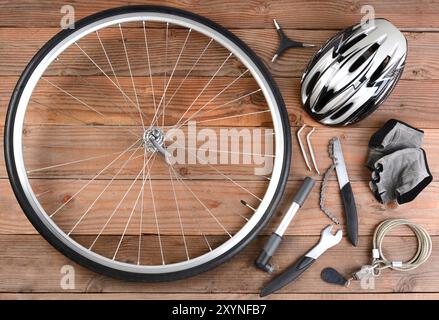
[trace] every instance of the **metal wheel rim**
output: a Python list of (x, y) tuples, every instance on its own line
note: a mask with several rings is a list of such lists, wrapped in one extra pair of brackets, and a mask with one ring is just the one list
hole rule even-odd
[[(71, 249), (90, 260), (107, 267), (123, 271), (147, 274), (156, 274), (176, 272), (196, 267), (209, 262), (222, 255), (239, 243), (258, 223), (268, 208), (273, 197), (280, 179), (284, 149), (284, 138), (281, 118), (273, 92), (260, 71), (243, 50), (216, 30), (196, 21), (176, 15), (146, 11), (126, 14), (122, 14), (102, 19), (81, 28), (70, 35), (54, 46), (35, 69), (26, 84), (19, 101), (15, 118), (13, 134), (13, 145), (15, 162), (20, 183), (30, 204), (46, 227), (60, 240)], [(189, 28), (212, 38), (234, 54), (249, 70), (261, 89), (271, 111), (275, 135), (275, 157), (272, 176), (262, 202), (250, 219), (234, 236), (213, 250), (190, 260), (164, 265), (137, 265), (113, 260), (95, 253), (89, 250), (66, 235), (48, 216), (44, 209), (36, 198), (28, 179), (24, 163), (22, 148), (22, 134), (27, 105), (34, 89), (40, 78), (46, 69), (58, 55), (76, 41), (90, 33), (112, 25), (129, 22), (138, 22), (141, 21), (167, 22)]]

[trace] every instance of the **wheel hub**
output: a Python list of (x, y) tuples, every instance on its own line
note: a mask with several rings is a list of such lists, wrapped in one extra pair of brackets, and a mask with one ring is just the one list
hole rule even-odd
[(158, 147), (159, 146), (163, 148), (164, 146), (164, 134), (162, 130), (156, 127), (153, 127), (146, 130), (145, 131), (143, 135), (143, 144), (147, 152), (153, 152), (160, 151)]

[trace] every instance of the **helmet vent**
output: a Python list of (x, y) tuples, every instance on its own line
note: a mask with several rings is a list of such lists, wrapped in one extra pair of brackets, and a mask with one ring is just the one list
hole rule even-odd
[(369, 47), (369, 49), (365, 52), (353, 63), (349, 69), (349, 72), (353, 72), (359, 68), (372, 54), (376, 52), (379, 47), (379, 45), (378, 43), (374, 43), (373, 45)]
[(315, 85), (320, 75), (320, 72), (316, 72), (309, 82), (306, 88), (306, 95), (309, 96), (312, 92)]
[(323, 88), (321, 93), (316, 104), (314, 108), (315, 112), (320, 112), (323, 108), (333, 97), (334, 91), (333, 89), (327, 90), (327, 87), (326, 87), (324, 88)]
[(331, 120), (335, 120), (339, 118), (339, 117), (343, 115), (350, 109), (353, 104), (354, 103), (349, 103), (343, 107), (335, 113), (332, 115), (330, 117)]
[(363, 33), (363, 34), (358, 35), (358, 36), (351, 40), (346, 43), (340, 48), (339, 53), (340, 54), (342, 55), (343, 54), (349, 49), (352, 47), (360, 41), (367, 36), (367, 35)]
[(387, 56), (382, 62), (372, 75), (370, 79), (369, 83), (374, 83), (379, 77), (382, 72), (385, 68), (389, 62), (390, 60), (390, 56)]

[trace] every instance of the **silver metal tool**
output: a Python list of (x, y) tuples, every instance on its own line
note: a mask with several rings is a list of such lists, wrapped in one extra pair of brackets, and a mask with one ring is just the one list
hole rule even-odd
[(301, 139), (301, 135), (302, 131), (306, 128), (306, 124), (302, 124), (304, 125), (297, 131), (297, 138), (298, 142), (301, 152), (302, 155), (306, 165), (309, 171), (312, 171), (307, 155), (305, 150), (304, 147), (303, 143)]
[(318, 168), (314, 151), (311, 141), (311, 135), (315, 132), (315, 128), (313, 127), (311, 131), (307, 134), (306, 138), (308, 146), (308, 147), (312, 161), (314, 168), (318, 174), (319, 176), (320, 174), (320, 172)]
[(295, 216), (298, 210), (304, 203), (315, 184), (315, 182), (311, 177), (306, 177), (299, 189), (295, 195), (293, 201), (275, 232), (270, 236), (257, 259), (256, 258), (255, 264), (258, 268), (269, 273), (273, 271), (273, 265), (269, 263), (271, 258), (279, 246), (288, 227)]
[[(297, 132), (297, 138), (298, 142), (301, 152), (302, 155), (306, 165), (309, 171), (312, 171), (312, 169), (306, 152), (302, 140), (301, 135), (302, 131), (308, 126), (305, 123)], [(311, 130), (306, 136), (306, 138), (307, 144), (311, 158), (315, 170), (320, 176), (320, 172), (318, 168), (316, 159), (313, 147), (311, 141), (311, 135), (315, 132), (315, 128), (311, 126)]]
[(314, 263), (317, 258), (330, 248), (336, 245), (341, 242), (342, 236), (342, 230), (340, 229), (334, 234), (330, 231), (332, 231), (333, 225), (329, 225), (324, 229), (322, 230), (320, 240), (318, 244), (302, 257), (293, 265), (288, 268), (288, 269), (268, 283), (261, 291), (260, 296), (263, 297), (275, 292), (290, 283), (295, 280)]
[(285, 34), (277, 22), (276, 19), (272, 19), (275, 26), (277, 32), (279, 36), (279, 40), (280, 40), (279, 46), (276, 52), (272, 58), (271, 62), (273, 62), (287, 50), (287, 49), (292, 48), (314, 47), (315, 45), (300, 42), (289, 39)]

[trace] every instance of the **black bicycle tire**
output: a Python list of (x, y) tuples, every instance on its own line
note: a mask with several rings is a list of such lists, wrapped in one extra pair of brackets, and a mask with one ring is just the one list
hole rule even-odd
[[(39, 50), (27, 65), (17, 83), (12, 94), (8, 108), (5, 125), (4, 142), (5, 161), (10, 183), (18, 202), (28, 219), (43, 238), (64, 255), (73, 261), (95, 272), (108, 276), (129, 281), (142, 281), (149, 282), (170, 281), (193, 276), (211, 269), (225, 262), (230, 259), (246, 247), (257, 235), (268, 222), (277, 208), (286, 186), (291, 160), (291, 135), (288, 116), (279, 88), (265, 65), (246, 44), (231, 32), (220, 25), (208, 19), (190, 12), (170, 7), (160, 6), (136, 5), (115, 8), (99, 12), (84, 18), (75, 23), (75, 29), (65, 29), (58, 33)], [(138, 11), (167, 13), (187, 18), (203, 24), (211, 28), (225, 36), (244, 51), (262, 73), (274, 95), (278, 106), (284, 131), (284, 156), (281, 173), (281, 177), (274, 196), (265, 213), (255, 226), (242, 240), (229, 250), (220, 256), (201, 265), (188, 269), (169, 273), (157, 274), (148, 274), (131, 272), (115, 269), (102, 265), (83, 256), (65, 244), (53, 234), (44, 224), (33, 209), (27, 198), (19, 181), (18, 175), (15, 164), (13, 145), (13, 135), (16, 110), (24, 88), (31, 75), (39, 63), (54, 46), (79, 28), (102, 19), (126, 13), (140, 12)]]

